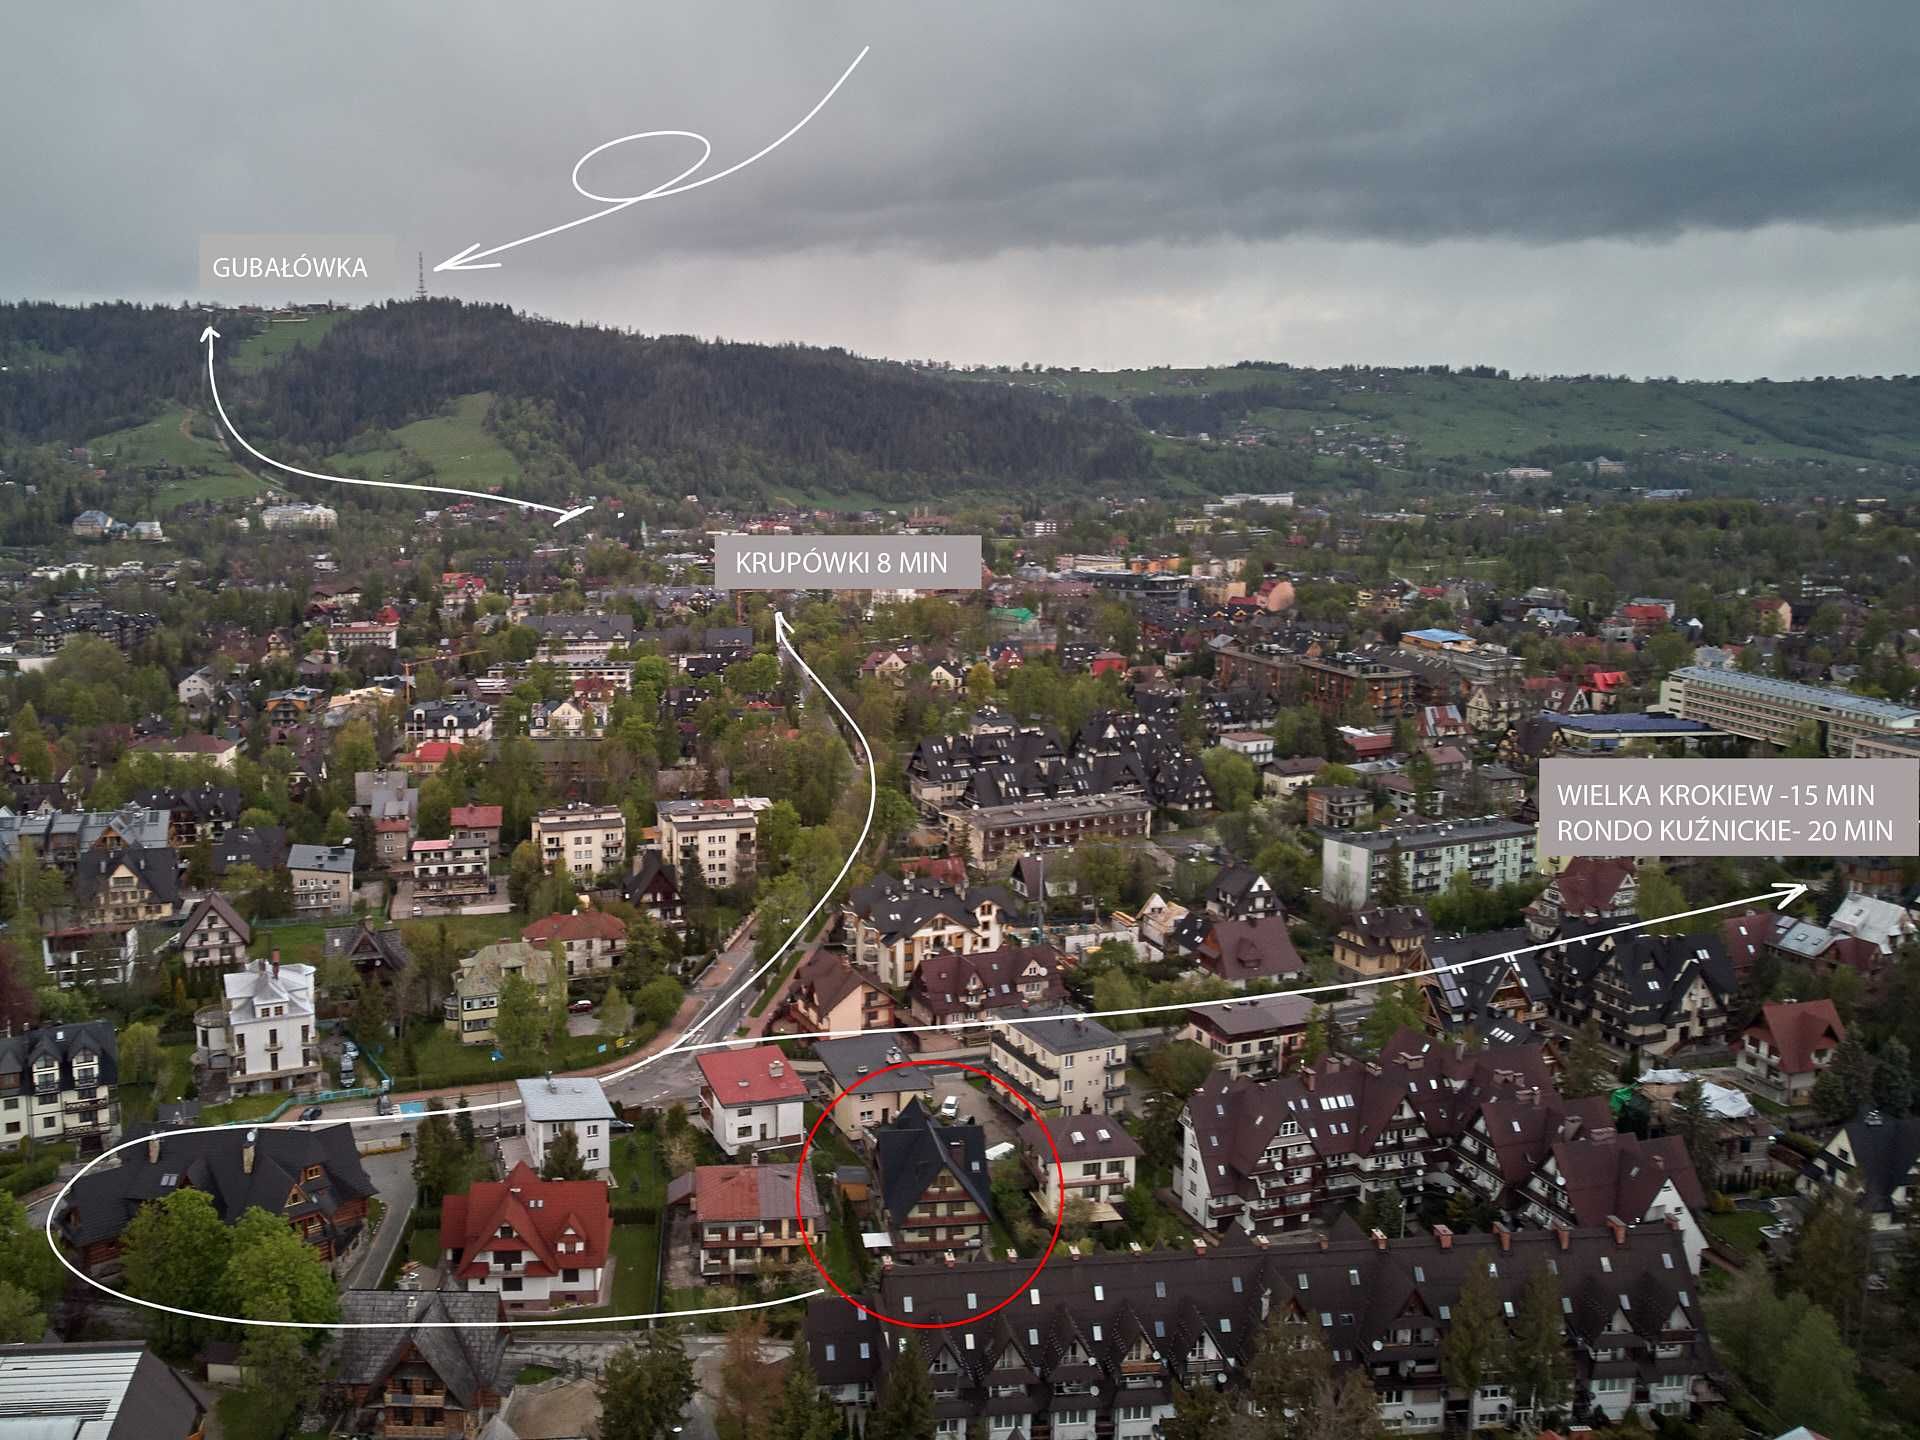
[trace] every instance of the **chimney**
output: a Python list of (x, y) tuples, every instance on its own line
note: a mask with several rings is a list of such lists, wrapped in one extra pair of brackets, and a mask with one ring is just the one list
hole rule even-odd
[(1196, 1236), (1193, 1241), (1193, 1247), (1196, 1255), (1205, 1255), (1207, 1248), (1206, 1243), (1204, 1239)]
[(1317, 1233), (1317, 1239), (1318, 1249), (1323, 1252), (1329, 1248), (1329, 1236), (1324, 1230)]
[(1437, 1224), (1432, 1227), (1432, 1232), (1439, 1244), (1440, 1249), (1444, 1251), (1452, 1249), (1453, 1233), (1449, 1227), (1443, 1224)]
[(275, 947), (271, 952), (271, 956), (270, 960), (272, 973), (277, 979), (280, 969), (280, 951)]
[(147, 1158), (149, 1164), (158, 1164), (160, 1149), (160, 1136), (156, 1133), (148, 1136), (147, 1147)]
[(1384, 1251), (1388, 1248), (1388, 1237), (1382, 1229), (1376, 1227), (1369, 1232), (1376, 1249)]
[(1554, 1235), (1559, 1249), (1566, 1252), (1570, 1247), (1570, 1232), (1568, 1228), (1555, 1222), (1550, 1228)]
[(883, 1253), (881, 1259), (881, 1267), (884, 1272), (890, 1272), (894, 1267), (894, 1258), (889, 1254)]
[(957, 1264), (957, 1260), (954, 1252), (950, 1249), (943, 1251), (943, 1261), (945, 1266), (950, 1269), (955, 1268)]
[(1255, 1233), (1252, 1238), (1255, 1245), (1260, 1248), (1265, 1249), (1270, 1248), (1271, 1244), (1271, 1239), (1269, 1235), (1264, 1233)]
[(1625, 1222), (1618, 1217), (1610, 1214), (1606, 1218), (1605, 1223), (1611, 1232), (1615, 1248), (1625, 1248), (1627, 1239)]
[(1668, 1228), (1676, 1233), (1682, 1230), (1678, 1214), (1669, 1211), (1662, 1217)]
[(1511, 1246), (1512, 1232), (1499, 1222), (1494, 1222), (1491, 1227), (1491, 1232), (1497, 1240), (1502, 1253), (1510, 1251)]
[(1364, 1067), (1367, 1074), (1372, 1077), (1378, 1077), (1383, 1073), (1379, 1064), (1374, 1061), (1370, 1060), (1366, 1062)]
[(1304, 1089), (1311, 1093), (1315, 1088), (1316, 1076), (1315, 1067), (1307, 1066), (1301, 1069), (1299, 1073), (1299, 1080)]
[(1141, 1245), (1137, 1242), (1129, 1242), (1128, 1245), (1129, 1252), (1136, 1255), (1144, 1253)]
[(255, 1145), (257, 1130), (250, 1129), (247, 1133), (242, 1153), (242, 1165), (244, 1174), (251, 1175), (254, 1169), (255, 1151)]

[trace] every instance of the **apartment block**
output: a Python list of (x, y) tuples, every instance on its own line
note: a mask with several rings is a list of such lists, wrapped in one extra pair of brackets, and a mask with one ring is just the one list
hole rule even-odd
[(1403, 893), (1411, 899), (1441, 893), (1456, 873), (1467, 872), (1476, 886), (1489, 888), (1523, 880), (1535, 870), (1535, 826), (1496, 817), (1441, 823), (1393, 826), (1370, 832), (1344, 832), (1323, 834), (1322, 885), (1328, 902), (1347, 909), (1362, 909), (1375, 901), (1388, 866), (1396, 863), (1401, 869)]
[(681, 875), (701, 874), (710, 888), (728, 888), (750, 879), (757, 869), (757, 827), (759, 815), (772, 805), (766, 797), (742, 797), (720, 800), (682, 800), (661, 802), (657, 807), (661, 852), (677, 866)]
[(1837, 689), (1728, 670), (1690, 666), (1672, 671), (1661, 684), (1660, 708), (1682, 718), (1781, 748), (1792, 744), (1797, 730), (1810, 723), (1816, 730), (1826, 754), (1844, 758), (1857, 757), (1861, 743), (1920, 737), (1920, 709)]
[(626, 845), (626, 820), (618, 806), (572, 805), (562, 808), (539, 812), (532, 821), (531, 838), (544, 866), (550, 870), (563, 865), (576, 879), (591, 880), (603, 874), (621, 872), (625, 867)]

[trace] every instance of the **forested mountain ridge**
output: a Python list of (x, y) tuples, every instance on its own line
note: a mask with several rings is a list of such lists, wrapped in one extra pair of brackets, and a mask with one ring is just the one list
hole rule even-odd
[[(378, 451), (387, 431), (437, 414), (463, 396), (490, 391), (489, 430), (527, 465), (518, 493), (557, 500), (580, 488), (757, 501), (780, 489), (799, 495), (865, 494), (894, 501), (932, 501), (953, 491), (1049, 486), (1055, 493), (1140, 488), (1149, 481), (1154, 457), (1126, 411), (1104, 400), (1063, 401), (1020, 388), (965, 386), (837, 351), (644, 336), (528, 318), (501, 306), (430, 300), (369, 307), (266, 365), (237, 367), (223, 349), (221, 389), (233, 420), (256, 446), (295, 463), (311, 464), (334, 452)], [(206, 405), (197, 336), (203, 314), (119, 306), (75, 312), (45, 305), (0, 308), (0, 354), (33, 352), (48, 359), (0, 376), (0, 433), (31, 441), (79, 441), (138, 420), (165, 401)], [(215, 319), (233, 347), (258, 323)]]
[[(1907, 486), (1920, 478), (1920, 376), (1715, 384), (1606, 377), (1514, 378), (1488, 367), (1299, 367), (1266, 361), (1205, 370), (1073, 371), (1030, 367), (960, 371), (867, 359), (837, 350), (657, 337), (538, 319), (495, 305), (434, 299), (391, 303), (293, 325), (187, 307), (0, 305), (0, 446), (96, 444), (110, 473), (158, 455), (177, 465), (165, 499), (237, 497), (258, 483), (211, 444), (200, 330), (210, 318), (220, 330), (221, 390), (236, 425), (266, 453), (330, 473), (479, 486), (555, 503), (589, 493), (725, 504), (930, 505), (989, 495), (1022, 499), (1306, 489), (1370, 491), (1384, 508), (1443, 491), (1484, 489), (1483, 475), (1513, 466), (1564, 467), (1605, 455), (1629, 464), (1600, 483), (1753, 495)], [(1536, 498), (1551, 498), (1574, 471), (1562, 469)]]

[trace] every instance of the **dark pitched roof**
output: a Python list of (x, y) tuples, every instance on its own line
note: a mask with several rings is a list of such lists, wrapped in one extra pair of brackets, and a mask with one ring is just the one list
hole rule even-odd
[[(94, 1170), (76, 1180), (56, 1221), (64, 1238), (77, 1247), (118, 1238), (142, 1204), (188, 1187), (208, 1193), (223, 1221), (234, 1222), (250, 1205), (293, 1218), (316, 1215), (330, 1228), (335, 1211), (348, 1199), (370, 1197), (376, 1192), (363, 1167), (351, 1126), (337, 1125), (316, 1129), (224, 1129), (194, 1133), (150, 1132), (147, 1143), (122, 1149), (117, 1167)], [(302, 1184), (299, 1177), (314, 1164), (322, 1167), (322, 1180)], [(246, 1170), (244, 1152), (249, 1143), (256, 1149), (251, 1171)], [(290, 1207), (287, 1200), (297, 1186), (303, 1197)]]
[(89, 1052), (98, 1058), (100, 1083), (111, 1086), (117, 1083), (117, 1038), (113, 1025), (104, 1019), (61, 1025), (48, 1025), (0, 1038), (0, 1075), (17, 1070), (20, 1076), (20, 1094), (33, 1087), (32, 1072), (36, 1064), (51, 1058), (58, 1063), (62, 1090), (73, 1084), (73, 1057)]
[(398, 925), (390, 925), (376, 928), (365, 918), (351, 925), (329, 927), (324, 934), (325, 954), (329, 957), (345, 956), (357, 965), (363, 962), (397, 975), (411, 963), (410, 950)]
[(262, 826), (230, 829), (226, 834), (211, 842), (211, 870), (217, 876), (224, 876), (230, 868), (247, 864), (266, 873), (284, 866), (289, 847), (288, 832), (281, 826)]
[(172, 847), (128, 848), (115, 851), (89, 850), (79, 856), (72, 884), (73, 898), (82, 903), (91, 903), (102, 893), (114, 871), (123, 865), (134, 872), (158, 902), (173, 903), (179, 898), (179, 860)]
[(949, 1171), (984, 1214), (992, 1214), (983, 1129), (976, 1122), (942, 1126), (916, 1098), (891, 1122), (874, 1133), (874, 1167), (878, 1173), (883, 1208), (898, 1224), (942, 1171)]
[(211, 918), (230, 928), (237, 935), (240, 946), (245, 947), (251, 940), (251, 925), (238, 914), (224, 895), (217, 891), (210, 891), (191, 910), (175, 937), (176, 943), (183, 943)]
[[(940, 1020), (958, 1013), (989, 1013), (1030, 1003), (1018, 988), (1027, 970), (1038, 967), (1045, 972), (1044, 978), (1026, 982), (1044, 985), (1037, 1003), (1050, 1004), (1065, 999), (1066, 988), (1061, 976), (1064, 956), (1054, 946), (1044, 945), (1007, 946), (990, 951), (961, 952), (940, 951), (926, 957), (908, 983), (909, 1002)], [(979, 1003), (967, 1004), (971, 996)]]
[[(412, 1347), (447, 1387), (449, 1393), (463, 1408), (472, 1409), (480, 1402), (482, 1391), (499, 1393), (507, 1335), (500, 1327), (476, 1324), (499, 1319), (499, 1298), (492, 1293), (447, 1291), (409, 1292), (350, 1290), (341, 1296), (341, 1319), (344, 1325), (375, 1323), (391, 1329), (342, 1329), (337, 1378), (342, 1384), (376, 1386), (395, 1370)], [(458, 1322), (475, 1328), (423, 1328), (419, 1322)]]

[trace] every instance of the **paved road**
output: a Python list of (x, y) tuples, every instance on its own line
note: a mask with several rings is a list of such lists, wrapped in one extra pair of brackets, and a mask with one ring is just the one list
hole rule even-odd
[(355, 1288), (378, 1288), (387, 1267), (395, 1252), (416, 1198), (416, 1188), (412, 1172), (413, 1150), (409, 1149), (363, 1156), (363, 1167), (374, 1184), (385, 1207), (385, 1214), (381, 1227), (350, 1277), (350, 1285)]

